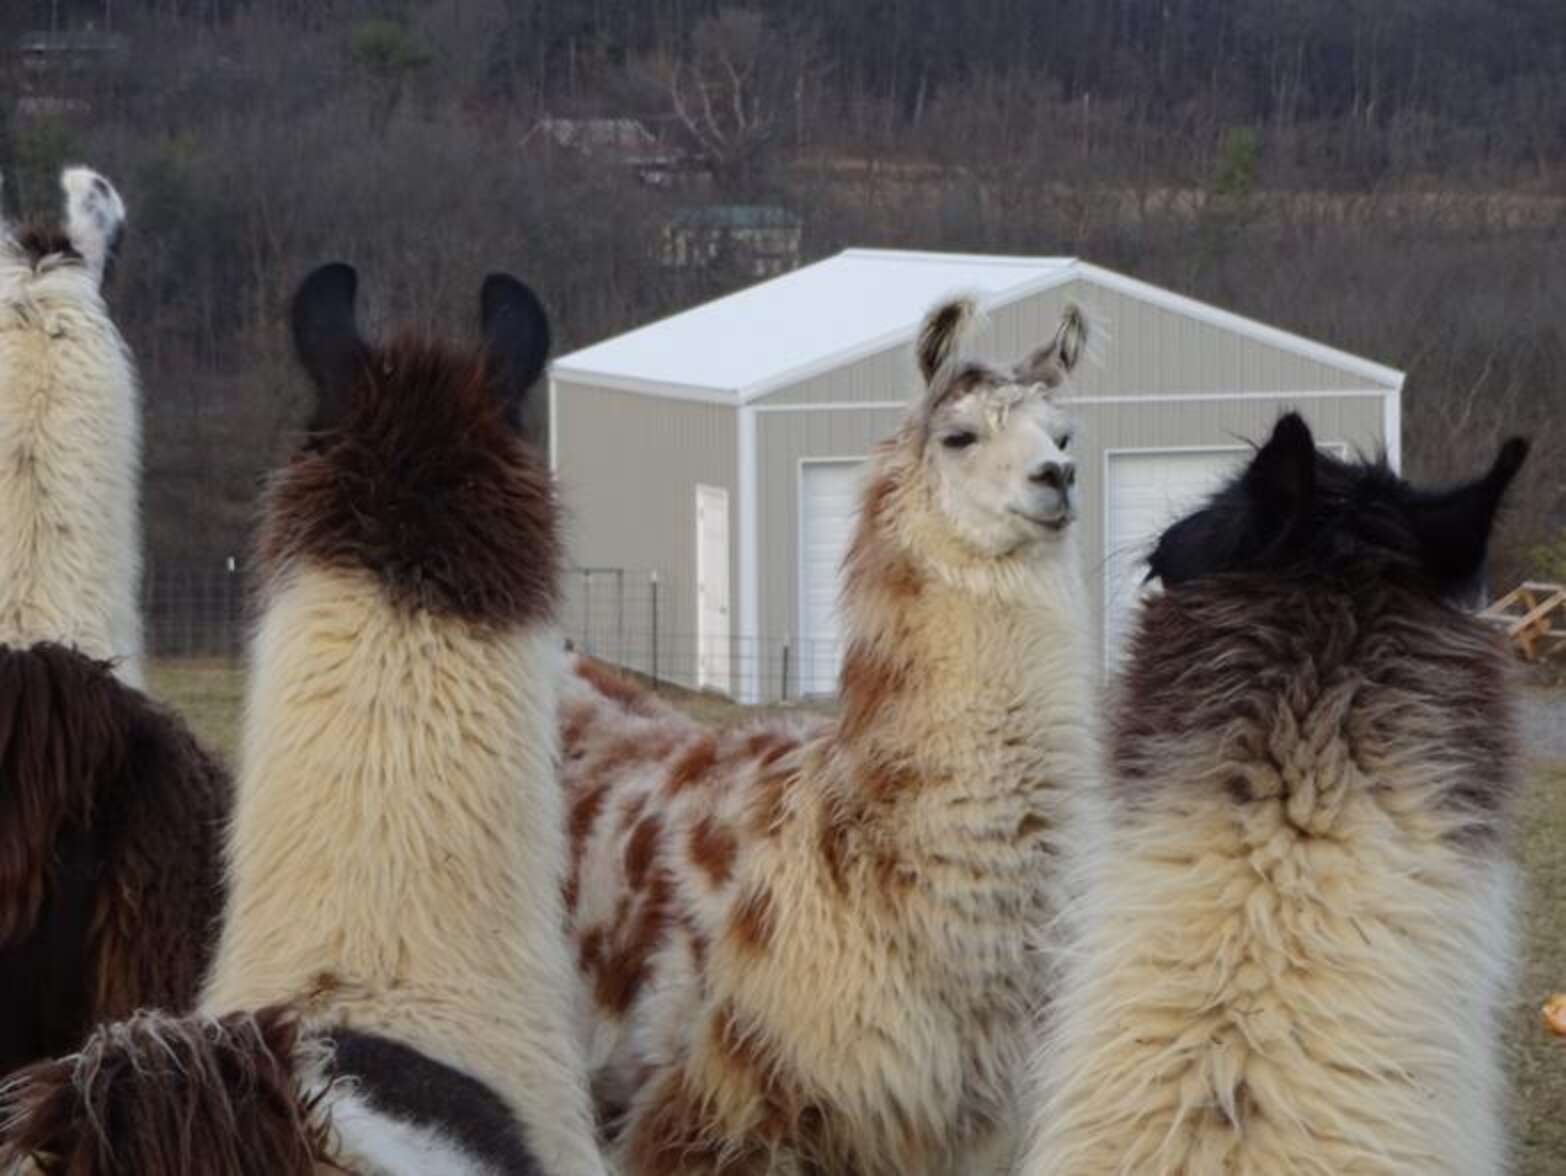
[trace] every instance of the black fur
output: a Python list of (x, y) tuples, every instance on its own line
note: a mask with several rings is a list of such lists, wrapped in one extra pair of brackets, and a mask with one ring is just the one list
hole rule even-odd
[(1481, 581), (1490, 532), (1503, 494), (1527, 456), (1528, 443), (1519, 437), (1506, 442), (1487, 474), (1465, 485), (1437, 491), (1417, 490), (1403, 481), (1382, 461), (1371, 464), (1343, 462), (1318, 451), (1304, 419), (1293, 413), (1284, 416), (1248, 467), (1195, 512), (1170, 527), (1161, 537), (1149, 561), (1150, 575), (1171, 588), (1214, 574), (1242, 572), (1338, 574), (1348, 569), (1371, 570), (1416, 583), (1448, 601), (1471, 595)]
[(543, 1176), (543, 1169), (528, 1145), (525, 1130), (490, 1086), (407, 1046), (378, 1035), (340, 1028), (329, 1035), (334, 1047), (333, 1077), (355, 1079), (359, 1094), (377, 1109), (396, 1119), (439, 1131), (470, 1154), (507, 1176)]

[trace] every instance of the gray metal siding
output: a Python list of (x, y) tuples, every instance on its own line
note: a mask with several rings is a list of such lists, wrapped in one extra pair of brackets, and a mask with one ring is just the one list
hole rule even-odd
[[(695, 487), (698, 483), (723, 487), (729, 495), (730, 629), (738, 629), (739, 582), (738, 493), (735, 410), (729, 407), (645, 396), (556, 380), (557, 473), (566, 514), (568, 558), (573, 567), (624, 568), (635, 574), (624, 588), (628, 650), (608, 649), (602, 609), (621, 607), (608, 604), (602, 594), (621, 591), (610, 576), (599, 581), (600, 597), (592, 612), (600, 624), (587, 623), (580, 598), (567, 598), (566, 633), (581, 643), (584, 637), (600, 643), (597, 651), (640, 670), (651, 669), (649, 571), (659, 572), (659, 665), (661, 676), (694, 686), (696, 617)], [(567, 585), (580, 593), (581, 579), (574, 576)]]
[[(759, 625), (767, 642), (765, 666), (781, 667), (780, 647), (784, 639), (798, 636), (800, 459), (829, 460), (868, 457), (875, 444), (895, 431), (902, 418), (901, 410), (762, 412), (757, 414)], [(779, 693), (780, 680), (763, 682), (763, 698), (773, 698)]]

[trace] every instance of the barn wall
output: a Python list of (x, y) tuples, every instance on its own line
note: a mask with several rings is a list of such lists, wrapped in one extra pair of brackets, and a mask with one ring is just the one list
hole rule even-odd
[(737, 629), (739, 584), (736, 413), (731, 407), (665, 399), (557, 380), (555, 386), (557, 472), (565, 507), (569, 562), (576, 568), (627, 568), (623, 588), (612, 575), (567, 576), (566, 636), (641, 671), (651, 669), (651, 595), (647, 572), (659, 572), (659, 668), (661, 676), (694, 686), (696, 617), (695, 486), (699, 483), (724, 487), (729, 495), (730, 617)]

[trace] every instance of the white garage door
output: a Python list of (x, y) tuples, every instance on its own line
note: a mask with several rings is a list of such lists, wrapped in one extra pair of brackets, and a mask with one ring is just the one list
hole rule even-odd
[(1111, 453), (1108, 464), (1105, 560), (1105, 639), (1106, 665), (1114, 666), (1120, 657), (1134, 621), (1137, 607), (1145, 592), (1157, 590), (1155, 585), (1145, 589), (1146, 559), (1162, 531), (1212, 492), (1250, 453), (1245, 449), (1160, 453)]
[(837, 611), (840, 566), (851, 539), (857, 515), (859, 483), (863, 463), (858, 461), (807, 462), (801, 466), (800, 569), (800, 648), (798, 652), (799, 688), (803, 695), (834, 693), (841, 657), (839, 621)]

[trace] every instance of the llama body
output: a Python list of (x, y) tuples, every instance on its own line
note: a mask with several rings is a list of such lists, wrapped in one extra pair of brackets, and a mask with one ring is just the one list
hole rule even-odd
[[(928, 393), (873, 461), (842, 595), (847, 634), (840, 720), (709, 732), (582, 663), (561, 707), (574, 857), (567, 888), (581, 965), (592, 991), (594, 1087), (628, 1173), (960, 1173), (1007, 1160), (1021, 1033), (1041, 995), (1030, 951), (1057, 904), (1051, 865), (1070, 833), (1075, 796), (1093, 774), (1092, 694), (1080, 575), (1070, 534), (1068, 427), (1045, 393), (1074, 365), (1081, 343), (1076, 316), (1016, 374), (966, 362), (957, 349), (969, 308), (960, 302), (932, 314), (920, 343)], [(1001, 518), (1017, 508), (1032, 520)]]
[[(1168, 590), (1146, 606), (1114, 708), (1107, 830), (1087, 855), (1081, 915), (1053, 1007), (1027, 1175), (1133, 1173), (1193, 1176), (1289, 1173), (1493, 1174), (1505, 1170), (1500, 1015), (1513, 965), (1513, 871), (1505, 852), (1516, 774), (1504, 655), (1492, 632), (1442, 601), (1446, 587), (1480, 563), (1492, 511), (1522, 454), (1510, 449), (1487, 479), (1444, 497), (1414, 493), (1383, 471), (1317, 459), (1304, 425), (1288, 417), (1245, 477), (1208, 508), (1166, 534), (1152, 561)], [(1464, 568), (1429, 568), (1422, 553), (1446, 549)], [(1238, 535), (1264, 535), (1267, 549), (1246, 550)]]
[(0, 641), (18, 645), (47, 639), (76, 647), (92, 658), (116, 660), (118, 673), (130, 685), (141, 686), (143, 648), (139, 601), (141, 558), (139, 502), (141, 462), (140, 395), (132, 360), (104, 304), (99, 284), (125, 216), (120, 199), (102, 178), (78, 167), (64, 172), (65, 216), (63, 229), (21, 229), (0, 224), (0, 570)]
[(221, 912), (220, 829), (229, 798), (227, 777), (177, 719), (132, 688), (140, 681), (139, 398), (130, 358), (105, 308), (98, 286), (124, 219), (124, 207), (107, 181), (82, 168), (63, 175), (65, 214), (62, 229), (0, 227), (0, 862), (0, 1072), (78, 1047), (91, 1024), (145, 1007), (186, 1008), (193, 1002)]
[[(542, 366), (548, 330), (533, 295), (510, 279), (492, 278), (484, 291), (490, 355), (480, 363), (416, 341), (371, 350), (353, 327), (354, 278), (344, 266), (313, 274), (295, 302), (295, 338), (324, 396), (312, 444), (277, 475), (268, 493), (259, 551), (264, 599), (246, 711), (242, 772), (228, 854), (230, 896), (223, 933), (203, 997), (203, 1011), (222, 1016), (291, 1001), (312, 1023), (378, 1034), (470, 1076), (494, 1092), (524, 1129), (544, 1172), (600, 1174), (579, 1044), (574, 975), (562, 932), (563, 816), (555, 769), (559, 637), (553, 625), (557, 544), (553, 495), (546, 470), (516, 436), (496, 387), (526, 388)], [(508, 357), (508, 341), (527, 353)]]

